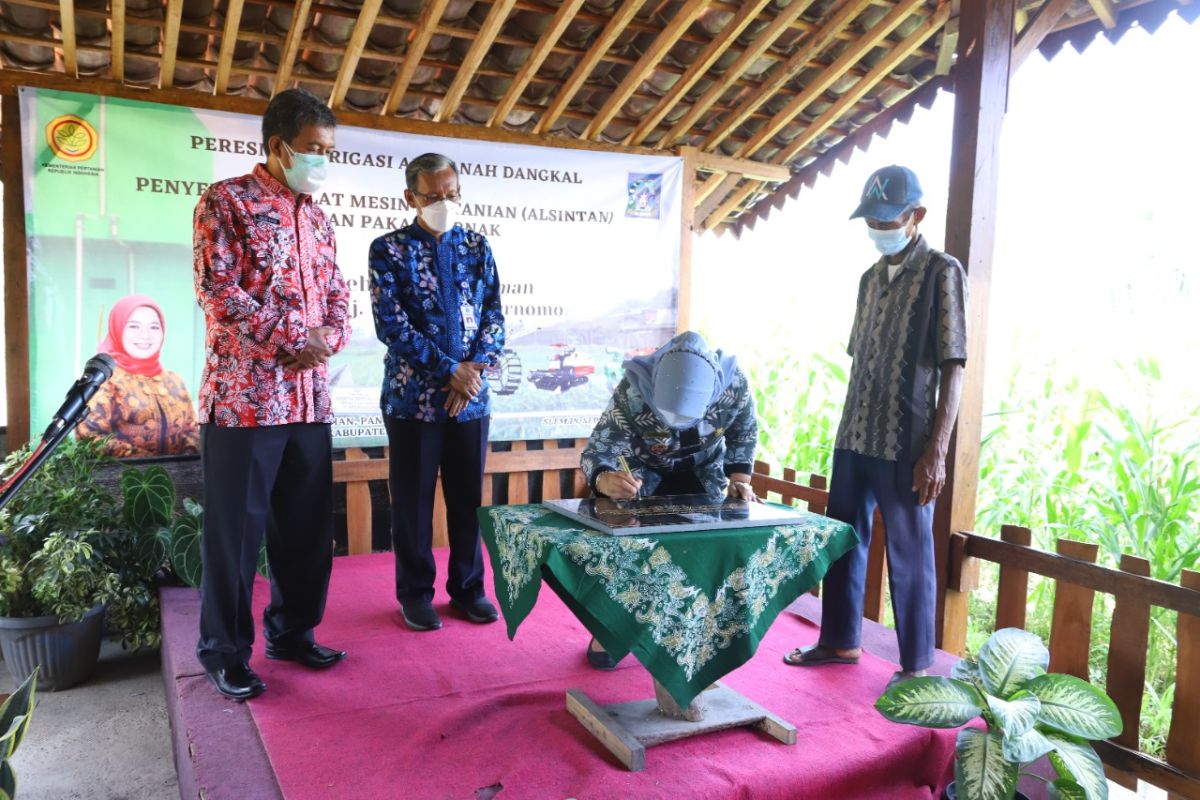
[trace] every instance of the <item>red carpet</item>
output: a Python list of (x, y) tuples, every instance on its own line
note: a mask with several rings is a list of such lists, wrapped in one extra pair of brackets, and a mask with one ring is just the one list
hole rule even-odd
[[(805, 670), (782, 664), (782, 653), (816, 639), (816, 628), (792, 615), (782, 614), (752, 661), (726, 678), (724, 682), (798, 726), (798, 744), (789, 747), (750, 729), (721, 732), (649, 748), (644, 772), (629, 773), (564, 710), (566, 688), (581, 688), (600, 704), (652, 697), (650, 676), (631, 658), (610, 674), (588, 669), (583, 656), (587, 635), (548, 588), (513, 642), (507, 641), (502, 624), (478, 626), (454, 616), (440, 593), (436, 601), (446, 627), (437, 632), (417, 633), (403, 627), (393, 595), (391, 554), (336, 558), (327, 613), (317, 640), (350, 651), (346, 661), (327, 672), (311, 672), (294, 665), (266, 661), (258, 641), (252, 665), (269, 684), (269, 692), (249, 705), (286, 800), (313, 798), (559, 800), (566, 798), (752, 798), (758, 800), (816, 798), (930, 798), (948, 778), (955, 731), (937, 732), (886, 722), (871, 705), (896, 667), (868, 654), (859, 665)], [(265, 584), (256, 591), (256, 615), (266, 601)], [(444, 574), (444, 552), (439, 554), (439, 574)]]

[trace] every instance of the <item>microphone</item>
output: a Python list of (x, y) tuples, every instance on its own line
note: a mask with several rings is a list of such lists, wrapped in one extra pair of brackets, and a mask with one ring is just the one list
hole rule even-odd
[(98, 353), (86, 362), (83, 373), (67, 392), (66, 398), (56, 413), (43, 435), (43, 440), (47, 440), (78, 424), (87, 413), (87, 405), (102, 383), (111, 377), (116, 364), (108, 354)]

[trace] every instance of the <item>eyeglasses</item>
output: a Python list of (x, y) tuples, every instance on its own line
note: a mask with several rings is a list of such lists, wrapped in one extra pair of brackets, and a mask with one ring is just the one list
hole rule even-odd
[(428, 194), (412, 190), (413, 195), (428, 203), (435, 203), (443, 201), (447, 201), (455, 203), (459, 203), (461, 199), (461, 195), (458, 191), (447, 194)]

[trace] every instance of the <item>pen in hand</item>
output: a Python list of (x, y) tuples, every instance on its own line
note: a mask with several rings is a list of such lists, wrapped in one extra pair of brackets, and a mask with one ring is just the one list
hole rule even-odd
[(615, 500), (632, 499), (638, 496), (641, 486), (641, 481), (633, 473), (624, 455), (617, 454), (616, 459), (621, 471), (609, 471), (601, 473), (596, 485), (599, 492)]

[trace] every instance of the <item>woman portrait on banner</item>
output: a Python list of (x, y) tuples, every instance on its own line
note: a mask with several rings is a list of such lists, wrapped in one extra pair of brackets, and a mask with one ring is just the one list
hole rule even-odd
[[(651, 354), (624, 361), (624, 375), (592, 433), (581, 457), (581, 468), (596, 496), (619, 500), (650, 496), (705, 495), (715, 498), (728, 497), (757, 502), (750, 484), (757, 437), (754, 399), (747, 380), (733, 356), (710, 350), (699, 333), (683, 332)], [(588, 649), (588, 662), (598, 669), (613, 669), (617, 664), (593, 638)]]
[(165, 336), (165, 318), (159, 305), (149, 297), (133, 294), (118, 301), (109, 314), (107, 334), (98, 348), (113, 358), (116, 364), (112, 377), (101, 386), (90, 403), (90, 411), (75, 431), (79, 438), (108, 438), (105, 451), (117, 458), (193, 454), (199, 452), (199, 430), (191, 398), (181, 377), (160, 364), (160, 355)]

